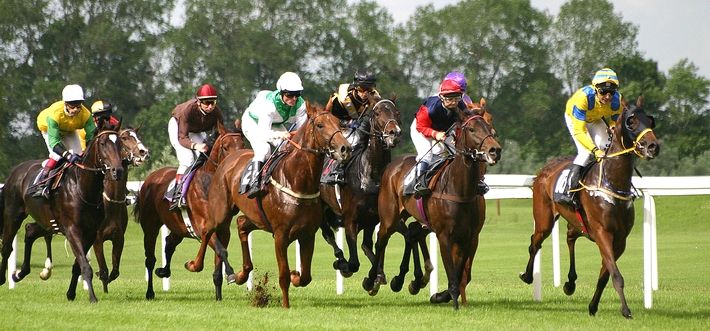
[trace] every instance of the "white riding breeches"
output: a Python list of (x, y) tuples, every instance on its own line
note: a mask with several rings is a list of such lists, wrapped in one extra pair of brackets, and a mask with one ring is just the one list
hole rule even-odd
[[(595, 145), (602, 150), (606, 149), (610, 143), (608, 129), (604, 121), (601, 119), (590, 123), (586, 123), (586, 127)], [(570, 134), (577, 148), (577, 155), (574, 160), (573, 163), (580, 166), (585, 166), (589, 161), (592, 154), (590, 151), (576, 140), (573, 133), (573, 123), (569, 116), (565, 114), (565, 121)]]
[[(81, 154), (82, 152), (81, 139), (77, 130), (73, 132), (62, 134), (61, 140), (65, 148), (69, 151), (76, 154)], [(47, 132), (41, 132), (42, 136), (44, 140), (49, 153), (49, 158), (59, 161), (62, 157), (62, 156), (54, 152), (49, 145), (49, 140)]]
[[(177, 170), (177, 174), (184, 174), (186, 170), (190, 167), (197, 157), (199, 152), (182, 146), (178, 140), (178, 125), (177, 120), (172, 116), (168, 124), (168, 129), (169, 139), (171, 144), (175, 150), (179, 165)], [(191, 141), (196, 144), (203, 143), (207, 140), (208, 132), (198, 132), (196, 133), (187, 133)]]

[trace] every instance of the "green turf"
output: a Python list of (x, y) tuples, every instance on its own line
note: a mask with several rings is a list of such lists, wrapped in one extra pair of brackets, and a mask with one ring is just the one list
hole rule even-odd
[[(619, 262), (626, 286), (625, 294), (635, 319), (626, 321), (620, 314), (618, 297), (610, 284), (606, 288), (596, 317), (590, 317), (586, 311), (599, 273), (600, 259), (595, 243), (580, 238), (577, 245), (577, 292), (570, 298), (552, 284), (550, 241), (543, 246), (543, 302), (532, 301), (532, 287), (518, 280), (518, 273), (524, 269), (532, 226), (531, 200), (501, 200), (499, 216), (496, 201), (489, 201), (487, 223), (483, 230), (474, 266), (473, 280), (467, 289), (469, 304), (454, 312), (450, 305), (430, 305), (428, 287), (414, 297), (405, 292), (395, 293), (385, 286), (376, 297), (370, 297), (361, 287), (361, 281), (370, 265), (364, 264), (360, 272), (345, 281), (345, 295), (336, 295), (331, 251), (319, 233), (313, 265), (314, 281), (305, 288), (291, 288), (291, 309), (281, 309), (276, 302), (266, 308), (251, 308), (245, 286), (224, 285), (224, 301), (215, 302), (210, 265), (202, 273), (190, 273), (181, 266), (196, 253), (197, 241), (185, 241), (178, 249), (174, 258), (171, 290), (163, 292), (160, 280), (156, 281), (156, 300), (145, 301), (142, 235), (140, 228), (134, 221), (129, 224), (120, 278), (110, 285), (110, 293), (102, 293), (99, 281), (95, 285), (99, 304), (89, 304), (86, 291), (79, 289), (75, 302), (68, 302), (65, 297), (72, 259), (64, 252), (62, 236), (54, 239), (55, 269), (51, 280), (41, 281), (38, 276), (44, 260), (44, 244), (36, 243), (31, 274), (10, 291), (5, 284), (0, 290), (0, 330), (34, 330), (42, 328), (57, 330), (165, 329), (208, 330), (228, 329), (247, 330), (341, 329), (352, 330), (390, 329), (405, 330), (521, 329), (528, 330), (655, 329), (710, 330), (710, 239), (710, 197), (657, 197), (659, 265), (659, 290), (654, 293), (653, 309), (646, 310), (643, 304), (642, 200), (637, 201), (637, 221), (628, 241), (627, 250)], [(264, 232), (255, 232), (255, 263), (257, 275), (269, 274), (273, 285), (277, 276), (272, 237)], [(389, 279), (397, 273), (402, 242), (398, 234), (390, 241), (385, 270)], [(241, 266), (240, 249), (233, 241), (230, 259), (237, 269)], [(562, 278), (564, 283), (568, 261), (564, 243), (562, 250)], [(439, 276), (439, 289), (447, 282), (442, 270)], [(281, 293), (274, 289), (272, 295), (278, 299)], [(292, 247), (290, 253), (292, 268), (294, 260)], [(207, 261), (211, 263), (213, 254), (209, 252)]]

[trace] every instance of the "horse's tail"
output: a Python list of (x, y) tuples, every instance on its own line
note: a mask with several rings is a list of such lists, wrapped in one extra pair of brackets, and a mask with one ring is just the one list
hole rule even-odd
[(140, 196), (140, 192), (139, 192), (137, 197), (133, 206), (133, 212), (134, 220), (136, 223), (140, 223), (141, 201)]

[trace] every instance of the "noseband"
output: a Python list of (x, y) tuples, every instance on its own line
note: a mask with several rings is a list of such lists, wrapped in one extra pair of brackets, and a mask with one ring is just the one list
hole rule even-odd
[(624, 138), (628, 134), (634, 134), (633, 130), (626, 125), (626, 120), (632, 116), (633, 116), (636, 111), (643, 111), (639, 110), (634, 110), (628, 117), (624, 115), (622, 126), (624, 130), (620, 136), (622, 150), (618, 152), (612, 153), (605, 157), (613, 157), (621, 155), (628, 153), (633, 152), (641, 158), (645, 157), (639, 152), (638, 147), (643, 137), (650, 132), (653, 132), (653, 128), (650, 127), (642, 123), (642, 130), (634, 137), (630, 135), (632, 142), (631, 146), (627, 146)]

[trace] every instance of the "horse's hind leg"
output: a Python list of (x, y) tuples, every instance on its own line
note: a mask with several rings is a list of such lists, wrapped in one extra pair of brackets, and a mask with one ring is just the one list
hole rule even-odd
[(535, 225), (534, 233), (530, 236), (530, 245), (528, 250), (529, 254), (529, 259), (524, 273), (520, 273), (519, 278), (527, 284), (533, 283), (533, 269), (535, 256), (541, 248), (544, 241), (550, 234), (557, 218), (553, 214), (550, 203), (540, 202), (539, 199), (534, 199), (533, 206), (533, 213)]
[(27, 215), (19, 210), (19, 206), (12, 206), (8, 208), (1, 203), (4, 201), (0, 201), (0, 208), (4, 208), (3, 219), (2, 248), (0, 253), (2, 257), (0, 264), (0, 285), (2, 285), (6, 282), (7, 268), (7, 263), (13, 248), (11, 244), (19, 229), (20, 225), (26, 216)]
[(103, 287), (104, 293), (108, 293), (108, 269), (105, 257), (104, 250), (104, 243), (105, 239), (101, 233), (103, 231), (99, 230), (97, 237), (93, 245), (95, 256), (97, 260), (98, 270), (95, 275), (101, 280)]
[(24, 277), (30, 273), (31, 255), (33, 243), (35, 242), (35, 240), (46, 235), (46, 234), (51, 236), (51, 234), (44, 230), (41, 226), (36, 223), (27, 223), (25, 226), (24, 251), (24, 259), (22, 264), (19, 270), (18, 270), (12, 275), (13, 281), (18, 282), (25, 278)]
[[(347, 267), (347, 263), (344, 257), (343, 251), (338, 246), (335, 238), (335, 234), (331, 228), (328, 221), (324, 219), (320, 225), (321, 233), (323, 238), (332, 248), (336, 259), (333, 263), (333, 268), (336, 270), (340, 270), (342, 275)], [(345, 277), (349, 277), (349, 275)]]
[(39, 275), (41, 280), (48, 280), (51, 276), (53, 267), (53, 263), (52, 244), (51, 246), (52, 240), (52, 234), (48, 233), (44, 237), (46, 249), (46, 258), (44, 266), (42, 270)]
[(169, 278), (171, 275), (171, 262), (172, 258), (177, 246), (182, 242), (184, 238), (179, 235), (175, 234), (172, 231), (166, 238), (166, 243), (164, 249), (166, 261), (164, 266), (155, 270), (156, 275), (161, 278)]
[(577, 273), (576, 272), (575, 245), (576, 241), (581, 234), (578, 230), (571, 225), (568, 224), (567, 239), (566, 239), (568, 247), (569, 253), (569, 262), (568, 281), (564, 284), (563, 289), (564, 293), (569, 296), (575, 292), (576, 288)]
[(422, 259), (424, 263), (424, 270), (422, 273), (421, 268), (418, 264), (419, 258), (415, 256), (415, 279), (410, 285), (410, 293), (416, 294), (412, 292), (414, 285), (418, 288), (417, 292), (429, 284), (430, 279), (430, 275), (434, 268), (429, 254), (429, 250), (426, 242), (426, 238), (430, 231), (424, 229), (420, 223), (410, 223), (410, 229), (413, 233), (414, 242), (419, 248), (415, 246), (414, 251), (416, 255), (418, 251), (421, 251)]
[(139, 220), (143, 229), (144, 235), (144, 247), (145, 263), (147, 282), (146, 299), (150, 300), (154, 299), (155, 295), (153, 284), (153, 272), (156, 262), (155, 250), (157, 237), (159, 230), (159, 226), (154, 224), (149, 225), (144, 220), (143, 215), (140, 215)]

